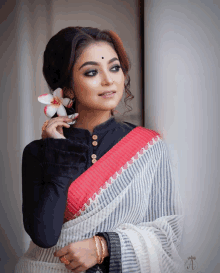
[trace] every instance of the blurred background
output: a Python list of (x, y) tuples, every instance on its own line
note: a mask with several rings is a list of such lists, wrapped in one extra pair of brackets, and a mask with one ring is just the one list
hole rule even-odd
[[(41, 137), (41, 128), (46, 118), (43, 112), (43, 105), (38, 102), (38, 96), (49, 92), (42, 73), (43, 53), (48, 40), (61, 29), (70, 26), (88, 26), (114, 30), (121, 38), (131, 61), (131, 91), (135, 98), (128, 104), (134, 109), (127, 113), (123, 120), (160, 132), (167, 146), (171, 160), (175, 179), (179, 187), (185, 210), (185, 223), (180, 255), (185, 262), (185, 272), (220, 273), (220, 220), (219, 213), (220, 201), (218, 197), (220, 192), (219, 181), (220, 144), (218, 140), (220, 111), (219, 107), (220, 99), (220, 0), (110, 0), (32, 0), (0, 0), (0, 31), (1, 35), (0, 52), (0, 60), (1, 142), (1, 150), (0, 231), (0, 272), (12, 273), (16, 263), (28, 247), (30, 239), (24, 230), (22, 221), (21, 168), (21, 160), (24, 147), (30, 142)], [(117, 109), (122, 114), (125, 110), (123, 99)]]

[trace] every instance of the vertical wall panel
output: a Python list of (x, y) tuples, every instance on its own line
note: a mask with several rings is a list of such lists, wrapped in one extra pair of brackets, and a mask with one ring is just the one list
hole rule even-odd
[(219, 246), (220, 225), (219, 210), (220, 203), (219, 196), (219, 171), (220, 152), (219, 137), (220, 129), (219, 124), (220, 110), (219, 106), (220, 98), (219, 88), (220, 84), (220, 53), (219, 49), (220, 39), (220, 2), (205, 0), (184, 1), (180, 0), (145, 0), (145, 97), (145, 112), (146, 126), (161, 132), (168, 147), (172, 160), (175, 177), (179, 184), (186, 214), (181, 254), (186, 262), (191, 255), (195, 257), (194, 264), (198, 267), (190, 272), (219, 272), (218, 263), (220, 255)]

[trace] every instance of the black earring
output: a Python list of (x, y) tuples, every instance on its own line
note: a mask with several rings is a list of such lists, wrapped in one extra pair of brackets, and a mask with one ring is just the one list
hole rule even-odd
[(104, 59), (104, 57), (101, 58)]

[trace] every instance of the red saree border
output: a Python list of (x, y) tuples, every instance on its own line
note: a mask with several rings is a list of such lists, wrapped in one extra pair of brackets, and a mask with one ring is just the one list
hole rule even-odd
[(124, 137), (116, 144), (106, 153), (74, 181), (73, 181), (68, 190), (67, 204), (65, 213), (64, 217), (67, 221), (75, 218), (80, 215), (81, 211), (85, 210), (85, 204), (90, 205), (90, 199), (94, 200), (101, 190), (101, 186), (104, 190), (106, 187), (105, 183), (106, 181), (111, 185), (111, 178), (116, 179), (118, 174), (120, 175), (122, 172), (122, 168), (126, 169), (128, 167), (127, 163), (132, 164), (133, 162), (132, 157), (137, 160), (138, 156), (138, 152), (143, 155), (144, 149), (148, 149), (148, 144), (153, 145), (153, 139), (158, 140), (158, 135), (160, 138), (160, 134), (152, 130), (139, 126), (137, 126)]

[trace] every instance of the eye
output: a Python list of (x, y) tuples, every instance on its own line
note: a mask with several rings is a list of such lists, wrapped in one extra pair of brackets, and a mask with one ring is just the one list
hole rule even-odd
[[(120, 70), (121, 66), (119, 65), (115, 65), (117, 66), (113, 66), (111, 69), (112, 71), (117, 72)], [(114, 69), (114, 70), (113, 71), (113, 69)]]
[(97, 74), (97, 70), (89, 70), (91, 71), (86, 71), (88, 72), (84, 73), (85, 76), (92, 77), (96, 75)]

